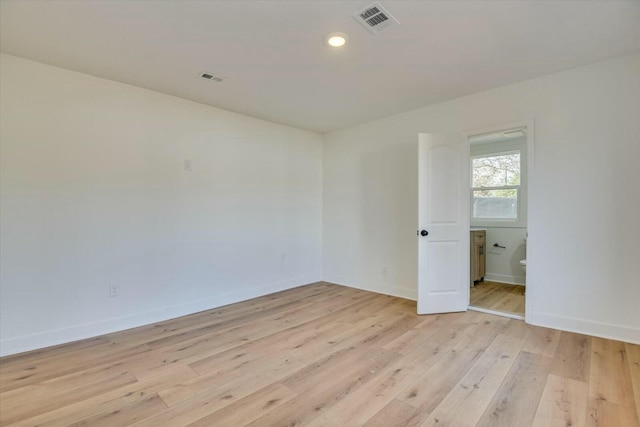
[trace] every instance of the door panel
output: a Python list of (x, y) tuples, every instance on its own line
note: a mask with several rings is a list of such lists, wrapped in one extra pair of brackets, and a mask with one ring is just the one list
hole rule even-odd
[(429, 203), (428, 206), (430, 219), (432, 223), (446, 224), (444, 223), (455, 224), (457, 220), (458, 204), (458, 197), (457, 180), (450, 180), (452, 174), (457, 175), (459, 167), (459, 157), (456, 148), (444, 145), (439, 145), (430, 149), (428, 159), (429, 159), (427, 183), (429, 189), (428, 193), (438, 203)]
[(462, 135), (420, 134), (418, 151), (419, 159), (419, 230), (428, 230), (428, 235), (419, 237), (418, 308), (419, 314), (465, 311), (469, 301), (469, 199), (468, 195), (469, 181), (469, 170), (468, 166), (469, 152), (468, 144)]
[(430, 244), (430, 248), (432, 255), (428, 258), (427, 279), (429, 282), (433, 282), (430, 288), (430, 294), (437, 294), (457, 292), (458, 274), (459, 266), (457, 262), (458, 246), (457, 242), (442, 241), (444, 242), (434, 242)]

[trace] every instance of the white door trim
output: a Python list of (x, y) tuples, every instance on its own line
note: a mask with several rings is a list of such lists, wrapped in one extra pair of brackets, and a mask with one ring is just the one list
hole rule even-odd
[[(466, 138), (468, 143), (471, 136), (502, 131), (520, 127), (526, 128), (527, 152), (527, 247), (527, 261), (526, 284), (525, 314), (524, 319), (526, 323), (531, 323), (532, 315), (537, 309), (535, 276), (536, 268), (536, 220), (532, 211), (532, 207), (535, 203), (534, 182), (535, 184), (534, 163), (534, 119), (521, 121), (493, 125), (480, 128), (470, 129), (461, 132)], [(496, 311), (495, 314), (503, 314)]]

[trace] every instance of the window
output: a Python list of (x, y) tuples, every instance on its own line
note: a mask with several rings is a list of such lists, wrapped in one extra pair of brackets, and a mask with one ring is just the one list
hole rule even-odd
[(472, 220), (478, 220), (518, 221), (519, 217), (520, 188), (521, 172), (521, 151), (516, 151), (473, 157), (471, 162), (472, 174)]

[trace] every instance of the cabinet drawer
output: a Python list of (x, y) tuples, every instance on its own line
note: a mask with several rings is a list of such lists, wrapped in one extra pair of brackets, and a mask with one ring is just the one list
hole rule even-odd
[(472, 231), (472, 243), (485, 243), (486, 237), (486, 232), (484, 231)]

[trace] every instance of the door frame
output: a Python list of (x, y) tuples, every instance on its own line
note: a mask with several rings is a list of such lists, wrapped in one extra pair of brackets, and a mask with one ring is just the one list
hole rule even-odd
[[(526, 186), (527, 190), (527, 238), (526, 257), (527, 261), (526, 284), (525, 313), (524, 319), (526, 323), (531, 323), (532, 316), (536, 301), (535, 268), (531, 270), (530, 266), (535, 264), (536, 223), (535, 218), (532, 214), (532, 207), (535, 202), (534, 184), (535, 180), (534, 175), (534, 119), (532, 119), (522, 121), (498, 124), (484, 127), (464, 130), (462, 131), (470, 150), (470, 143), (469, 138), (476, 135), (504, 131), (516, 128), (526, 128), (527, 158), (527, 182)], [(471, 216), (471, 206), (469, 205), (469, 210), (468, 215)], [(533, 258), (534, 262), (530, 262)]]

